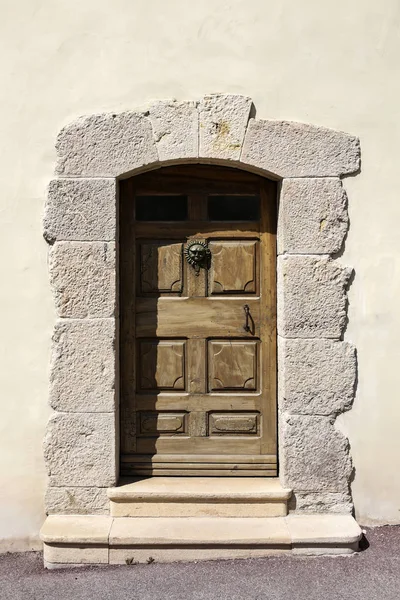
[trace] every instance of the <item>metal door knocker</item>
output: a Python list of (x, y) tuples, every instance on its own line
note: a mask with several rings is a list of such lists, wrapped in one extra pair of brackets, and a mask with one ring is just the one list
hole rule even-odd
[(206, 241), (202, 240), (197, 240), (195, 239), (188, 242), (184, 250), (184, 252), (187, 262), (194, 268), (196, 272), (196, 276), (198, 276), (200, 272), (200, 268), (208, 269), (210, 265), (211, 253), (209, 249)]

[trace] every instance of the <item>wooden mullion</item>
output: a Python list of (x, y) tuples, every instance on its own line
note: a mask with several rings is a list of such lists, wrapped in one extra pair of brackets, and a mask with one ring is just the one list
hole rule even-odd
[(195, 394), (206, 394), (206, 339), (193, 338), (188, 340), (187, 341), (187, 373), (188, 391), (190, 395)]
[(188, 221), (203, 221), (207, 220), (207, 195), (199, 193), (193, 193), (188, 196)]
[[(188, 222), (185, 223), (186, 228), (186, 234), (188, 239), (192, 238), (203, 237), (203, 236), (192, 235), (194, 231), (189, 227), (193, 223), (199, 224), (200, 228), (203, 223), (207, 218), (207, 196), (203, 194), (193, 193), (188, 196)], [(190, 265), (185, 261), (187, 292), (188, 297), (205, 297), (207, 287), (206, 270), (202, 269), (197, 274), (191, 265)]]
[(214, 238), (231, 238), (237, 236), (254, 239), (258, 237), (259, 227), (259, 222), (216, 222), (191, 220), (193, 221), (161, 222), (136, 222), (136, 236), (142, 238), (149, 238), (154, 235), (161, 237), (173, 238), (190, 237), (199, 237), (204, 238), (211, 236)]
[(264, 395), (259, 393), (248, 394), (247, 396), (236, 392), (223, 394), (207, 393), (188, 394), (184, 395), (163, 393), (151, 394), (141, 394), (136, 397), (137, 408), (141, 410), (182, 410), (190, 412), (198, 410), (206, 412), (214, 410), (217, 405), (219, 411), (227, 411), (231, 410), (240, 411), (254, 411), (261, 412), (261, 408), (263, 403)]

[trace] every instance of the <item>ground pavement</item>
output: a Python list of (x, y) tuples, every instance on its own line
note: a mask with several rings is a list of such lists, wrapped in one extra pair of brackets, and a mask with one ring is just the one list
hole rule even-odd
[(400, 526), (367, 529), (363, 549), (358, 555), (347, 557), (294, 557), (284, 556), (259, 559), (189, 563), (93, 567), (47, 571), (43, 569), (41, 553), (11, 554), (0, 556), (0, 600), (180, 600), (380, 600), (400, 600)]

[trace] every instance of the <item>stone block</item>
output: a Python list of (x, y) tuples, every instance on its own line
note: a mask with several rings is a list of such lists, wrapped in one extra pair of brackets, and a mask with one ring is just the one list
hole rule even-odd
[(116, 183), (114, 179), (59, 179), (50, 181), (48, 192), (44, 218), (44, 237), (49, 242), (70, 240), (73, 241), (111, 241), (115, 239), (116, 223)]
[(294, 548), (297, 544), (302, 546), (309, 545), (327, 545), (331, 546), (338, 545), (345, 545), (350, 546), (360, 540), (362, 535), (362, 531), (353, 517), (349, 515), (289, 515), (286, 520)]
[(285, 516), (287, 512), (287, 503), (292, 491), (282, 488), (278, 479), (268, 478), (239, 478), (213, 477), (212, 487), (207, 477), (154, 477), (149, 479), (137, 480), (131, 483), (108, 489), (111, 515), (115, 517), (244, 517), (272, 517)]
[(356, 172), (360, 165), (360, 146), (358, 138), (339, 131), (297, 122), (258, 120), (251, 119), (248, 125), (240, 161), (284, 178), (291, 177), (319, 177), (340, 176)]
[(353, 555), (359, 551), (359, 542), (343, 542), (339, 543), (335, 542), (331, 543), (328, 540), (327, 542), (317, 543), (298, 543), (293, 542), (292, 551), (292, 555), (315, 556), (340, 556)]
[(56, 515), (47, 517), (40, 531), (40, 538), (44, 543), (53, 544), (84, 544), (93, 545), (108, 544), (109, 536), (113, 519), (106, 516), (61, 516)]
[(86, 414), (78, 413), (56, 413), (50, 418), (44, 442), (44, 454), (50, 480), (50, 487), (65, 487), (86, 486), (105, 487), (116, 484), (116, 471), (115, 456), (116, 452), (115, 427), (115, 415), (111, 413), (90, 413)]
[(55, 304), (58, 316), (68, 318), (106, 318), (114, 315), (116, 302), (115, 277), (116, 267), (114, 242), (56, 242), (49, 251), (49, 262), (50, 278), (53, 291)]
[(347, 493), (352, 469), (348, 440), (334, 427), (333, 420), (327, 417), (316, 416), (290, 415), (282, 413), (280, 417), (280, 450), (281, 480), (283, 485), (292, 487), (296, 494), (301, 491), (316, 492), (336, 492)]
[(111, 412), (115, 410), (115, 323), (114, 319), (96, 320), (61, 320), (56, 323), (53, 338), (50, 383), (50, 403), (54, 409), (64, 412)]
[(112, 517), (163, 517), (167, 518), (172, 517), (228, 517), (239, 518), (258, 517), (262, 518), (287, 516), (287, 507), (286, 502), (258, 502), (244, 503), (212, 502), (190, 503), (181, 502), (171, 503), (154, 502), (146, 503), (135, 502), (125, 503), (117, 503), (111, 502), (110, 507)]
[(208, 547), (219, 546), (232, 547), (239, 546), (243, 547), (290, 546), (290, 538), (285, 521), (285, 517), (260, 518), (256, 517), (237, 518), (223, 517), (191, 517), (187, 518), (171, 517), (161, 521), (159, 517), (114, 518), (110, 531), (109, 540), (110, 547), (146, 547), (150, 549), (156, 546), (165, 546), (175, 548), (180, 546), (189, 547)]
[(129, 502), (133, 500), (146, 503), (158, 501), (165, 503), (171, 503), (179, 501), (187, 503), (208, 501), (218, 503), (222, 501), (250, 503), (255, 501), (268, 502), (289, 500), (293, 490), (283, 488), (278, 479), (265, 477), (249, 477), (239, 478), (213, 477), (211, 487), (209, 477), (192, 477), (178, 476), (170, 477), (166, 476), (135, 480), (129, 483), (120, 484), (115, 488), (108, 489), (107, 494), (110, 500), (118, 502)]
[(306, 256), (293, 256), (286, 255), (278, 257), (278, 332), (280, 336), (299, 338), (340, 338), (346, 323), (347, 295), (346, 290), (352, 270), (330, 259)]
[(197, 102), (178, 102), (174, 100), (156, 103), (150, 107), (149, 115), (155, 137), (159, 160), (163, 161), (192, 158), (198, 158), (198, 135), (199, 123), (197, 106)]
[(109, 501), (107, 495), (107, 488), (85, 487), (48, 487), (45, 498), (45, 506), (47, 514), (103, 515), (109, 515)]
[(338, 252), (342, 245), (348, 226), (347, 197), (341, 181), (337, 178), (321, 178), (317, 179), (299, 178), (297, 179), (284, 179), (282, 184), (278, 224), (278, 253), (317, 254), (326, 254)]
[(75, 567), (85, 565), (101, 565), (108, 564), (109, 560), (109, 549), (107, 545), (90, 545), (86, 547), (81, 545), (55, 544), (51, 544), (43, 543), (43, 556), (45, 568), (49, 569), (69, 567)]
[(334, 415), (349, 409), (353, 402), (356, 373), (356, 359), (355, 348), (350, 344), (338, 341), (317, 339), (309, 340), (279, 338), (278, 362), (279, 396), (279, 405), (282, 410), (291, 414), (324, 415)]
[(299, 492), (294, 494), (289, 503), (289, 509), (291, 514), (294, 512), (308, 514), (324, 513), (335, 514), (351, 514), (353, 510), (353, 505), (350, 494), (349, 492), (339, 493), (335, 493), (329, 492), (325, 493), (315, 492)]
[(252, 99), (246, 96), (222, 94), (206, 95), (201, 101), (199, 107), (200, 157), (207, 157), (219, 159), (239, 160), (252, 105)]
[(158, 156), (150, 120), (144, 113), (136, 112), (123, 112), (118, 114), (99, 114), (80, 118), (62, 129), (57, 139), (56, 147), (58, 158), (56, 173), (61, 176), (78, 177), (116, 177), (158, 162)]

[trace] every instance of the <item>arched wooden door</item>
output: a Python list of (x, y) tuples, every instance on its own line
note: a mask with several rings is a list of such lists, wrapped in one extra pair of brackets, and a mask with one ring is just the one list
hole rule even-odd
[(274, 183), (258, 176), (231, 168), (190, 165), (164, 168), (120, 182), (120, 284), (121, 426), (121, 474), (127, 476), (151, 475), (236, 476), (273, 476), (277, 475), (276, 442), (276, 220), (275, 216), (276, 188)]

